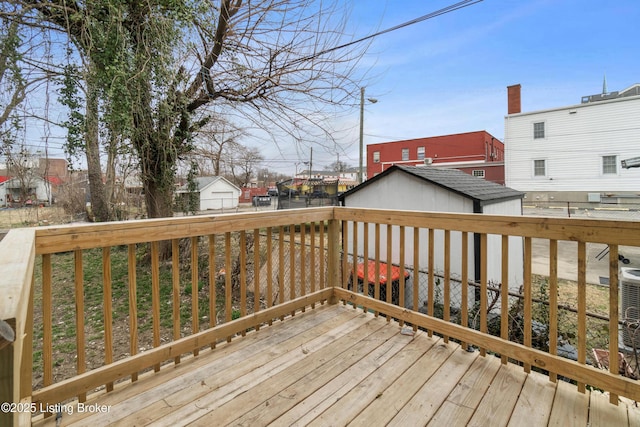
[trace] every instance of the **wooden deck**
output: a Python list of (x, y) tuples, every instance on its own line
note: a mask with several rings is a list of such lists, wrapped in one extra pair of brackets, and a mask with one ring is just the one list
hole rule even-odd
[[(525, 374), (522, 368), (512, 364), (502, 365), (499, 358), (479, 356), (477, 351), (467, 352), (454, 343), (446, 343), (421, 331), (412, 336), (403, 334), (399, 324), (340, 304), (321, 306), (235, 339), (230, 343), (219, 344), (214, 351), (202, 351), (198, 357), (185, 359), (177, 366), (167, 366), (159, 372), (142, 375), (136, 383), (122, 384), (109, 394), (97, 393), (85, 403), (106, 405), (107, 413), (79, 413), (77, 407), (64, 406), (61, 425), (104, 425), (141, 426), (210, 425), (283, 426), (297, 425), (338, 426), (346, 425), (451, 426), (465, 425), (488, 426), (512, 425), (611, 426), (640, 425), (640, 410), (621, 402), (619, 406), (608, 404), (608, 397), (598, 392), (578, 393), (575, 386), (563, 382), (551, 383), (546, 376), (535, 373)], [(46, 420), (36, 419), (34, 425), (55, 425), (55, 416)]]

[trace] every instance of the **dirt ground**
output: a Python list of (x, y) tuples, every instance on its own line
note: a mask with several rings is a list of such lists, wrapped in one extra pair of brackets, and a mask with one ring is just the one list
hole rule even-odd
[(36, 207), (14, 208), (0, 209), (0, 230), (5, 230), (13, 228), (36, 226), (41, 226), (66, 223), (71, 222), (71, 217), (65, 213), (60, 207), (55, 206), (51, 207)]

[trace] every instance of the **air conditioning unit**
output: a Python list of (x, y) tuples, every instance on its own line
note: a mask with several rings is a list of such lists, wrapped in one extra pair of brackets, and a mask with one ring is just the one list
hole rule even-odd
[(429, 157), (428, 157), (424, 159), (424, 164), (427, 165), (431, 165), (433, 162), (433, 158)]
[(621, 310), (620, 315), (624, 323), (622, 332), (623, 342), (626, 347), (636, 348), (640, 348), (640, 269), (622, 267), (620, 277), (620, 290)]

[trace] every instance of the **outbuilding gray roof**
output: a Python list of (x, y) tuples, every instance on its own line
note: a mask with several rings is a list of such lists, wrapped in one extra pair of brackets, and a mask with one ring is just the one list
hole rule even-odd
[(495, 203), (501, 201), (516, 199), (522, 199), (525, 193), (468, 174), (456, 169), (444, 169), (426, 166), (425, 167), (413, 166), (403, 166), (395, 165), (380, 174), (345, 193), (343, 197), (355, 192), (364, 187), (380, 179), (384, 179), (386, 175), (396, 172), (401, 172), (406, 173), (478, 202), (482, 205)]

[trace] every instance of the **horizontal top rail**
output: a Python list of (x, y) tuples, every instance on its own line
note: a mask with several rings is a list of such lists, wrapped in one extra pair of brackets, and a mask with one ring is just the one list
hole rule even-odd
[(469, 232), (561, 240), (636, 246), (640, 244), (640, 230), (635, 222), (594, 219), (578, 219), (523, 216), (482, 215), (482, 221), (478, 221), (478, 214), (451, 213), (393, 210), (352, 208), (344, 207), (337, 207), (334, 211), (334, 219), (414, 227), (441, 229)]
[(103, 223), (44, 227), (36, 229), (36, 254), (43, 254), (152, 241), (166, 240), (269, 226), (274, 227), (304, 222), (322, 221), (334, 219), (427, 228), (435, 228), (469, 232), (543, 238), (561, 240), (624, 245), (638, 245), (640, 241), (640, 230), (634, 222), (593, 219), (570, 219), (518, 216), (482, 215), (482, 221), (478, 221), (477, 214), (446, 213), (334, 207), (286, 210), (286, 215), (281, 211), (258, 212), (212, 215)]
[(319, 208), (295, 209), (287, 210), (285, 215), (280, 211), (237, 213), (128, 221), (93, 224), (79, 224), (38, 228), (37, 233), (36, 254), (44, 254), (145, 242), (158, 241), (259, 228), (283, 226), (305, 222), (329, 220), (334, 216), (332, 207), (321, 207)]

